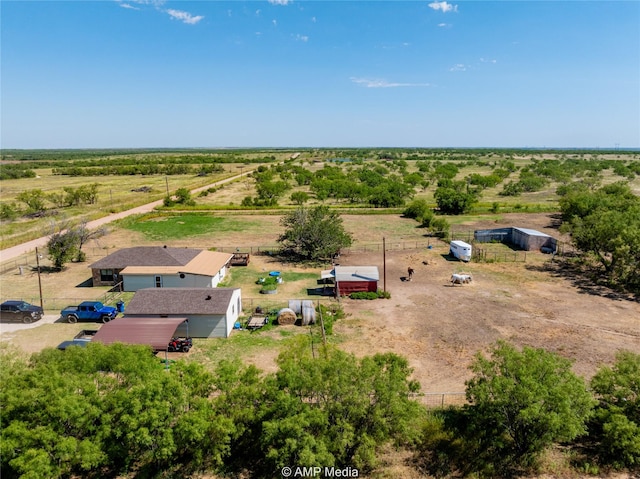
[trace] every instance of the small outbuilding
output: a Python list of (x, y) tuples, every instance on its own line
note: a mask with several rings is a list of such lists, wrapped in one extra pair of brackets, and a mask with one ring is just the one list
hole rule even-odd
[(557, 247), (557, 240), (547, 234), (531, 229), (513, 227), (511, 242), (524, 250), (530, 251), (535, 250), (541, 250), (545, 247), (553, 251), (555, 251)]
[(510, 227), (506, 228), (500, 228), (484, 230), (476, 230), (474, 233), (474, 240), (478, 242), (484, 242), (499, 241), (503, 243), (512, 244), (526, 251), (539, 250), (547, 252), (554, 252), (557, 248), (557, 240), (549, 235), (532, 229), (516, 227)]
[(378, 291), (379, 273), (377, 266), (335, 266), (333, 270), (322, 271), (322, 279), (333, 279), (335, 286), (336, 296), (343, 296), (348, 295), (354, 292), (374, 292)]
[(175, 334), (181, 336), (200, 338), (229, 337), (242, 310), (241, 290), (237, 288), (145, 288), (137, 291), (125, 310), (125, 319), (140, 317), (151, 317), (163, 319), (186, 318), (189, 322), (179, 326)]

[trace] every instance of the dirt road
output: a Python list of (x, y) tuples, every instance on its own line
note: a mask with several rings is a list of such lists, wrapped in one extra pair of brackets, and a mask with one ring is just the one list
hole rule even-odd
[[(94, 229), (104, 225), (131, 215), (146, 213), (152, 211), (158, 206), (163, 205), (163, 200), (158, 200), (132, 209), (109, 215), (87, 223), (88, 229)], [(35, 250), (35, 248), (45, 246), (49, 240), (49, 236), (44, 236), (0, 251), (0, 262), (11, 260)], [(241, 177), (250, 174), (251, 170), (247, 171), (202, 187), (190, 191), (193, 195), (209, 188), (216, 187), (233, 181)]]

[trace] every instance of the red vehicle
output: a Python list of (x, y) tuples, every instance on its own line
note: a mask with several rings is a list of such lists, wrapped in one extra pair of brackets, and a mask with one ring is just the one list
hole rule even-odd
[(189, 351), (193, 345), (192, 340), (189, 336), (188, 338), (172, 338), (168, 345), (168, 352), (183, 352), (185, 353)]

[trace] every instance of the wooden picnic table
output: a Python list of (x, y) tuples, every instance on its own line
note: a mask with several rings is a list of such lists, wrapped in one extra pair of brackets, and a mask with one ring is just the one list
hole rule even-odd
[(257, 329), (262, 327), (266, 324), (267, 324), (268, 319), (265, 315), (257, 314), (253, 314), (249, 319), (247, 323), (247, 329)]

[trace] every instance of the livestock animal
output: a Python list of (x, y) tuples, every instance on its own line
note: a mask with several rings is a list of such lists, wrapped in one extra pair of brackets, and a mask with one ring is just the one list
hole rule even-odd
[(465, 274), (457, 274), (453, 273), (451, 277), (450, 281), (453, 285), (458, 284), (466, 284), (471, 283), (472, 279), (471, 275)]

